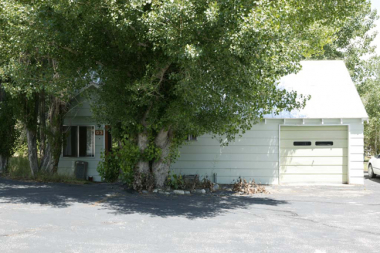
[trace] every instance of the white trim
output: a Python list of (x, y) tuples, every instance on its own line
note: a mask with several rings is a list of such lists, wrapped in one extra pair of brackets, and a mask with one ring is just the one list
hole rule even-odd
[[(347, 150), (347, 157), (348, 161), (347, 170), (347, 184), (350, 184), (350, 124), (347, 125), (348, 137), (347, 135), (348, 140), (347, 145), (348, 145)], [(363, 132), (364, 134), (364, 131)]]
[(281, 150), (281, 142), (280, 144), (281, 137), (280, 139), (281, 135), (281, 124), (279, 124), (278, 137), (279, 135), (278, 139), (279, 137), (278, 142), (278, 185), (280, 185), (280, 170), (281, 164), (280, 166)]

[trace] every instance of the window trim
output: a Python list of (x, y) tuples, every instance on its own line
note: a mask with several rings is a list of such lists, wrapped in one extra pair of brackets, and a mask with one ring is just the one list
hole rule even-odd
[[(76, 125), (63, 125), (63, 127), (76, 127), (77, 131), (77, 156), (65, 156), (63, 155), (64, 151), (64, 147), (65, 148), (63, 144), (62, 145), (61, 157), (64, 158), (79, 158), (84, 159), (82, 158), (91, 159), (95, 159), (96, 157), (96, 137), (95, 133), (96, 129), (96, 125), (78, 124)], [(93, 137), (94, 149), (94, 155), (92, 156), (79, 156), (79, 127), (93, 127), (94, 133)]]

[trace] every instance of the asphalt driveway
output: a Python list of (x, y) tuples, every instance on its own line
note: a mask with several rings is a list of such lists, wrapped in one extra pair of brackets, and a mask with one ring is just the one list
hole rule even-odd
[(271, 195), (257, 195), (253, 197), (222, 195), (167, 196), (156, 194), (144, 195), (128, 193), (119, 186), (106, 184), (78, 185), (27, 183), (0, 179), (0, 252), (108, 252), (278, 252), (380, 252), (380, 178), (372, 180), (365, 178), (365, 186), (311, 186), (273, 187)]

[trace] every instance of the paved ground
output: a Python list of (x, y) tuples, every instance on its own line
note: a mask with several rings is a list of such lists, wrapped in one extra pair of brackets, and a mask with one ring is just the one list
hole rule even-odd
[(311, 186), (275, 187), (270, 195), (258, 195), (253, 197), (231, 196), (173, 196), (132, 194), (122, 191), (120, 187), (104, 184), (75, 186), (77, 185), (24, 183), (0, 179), (0, 252), (39, 252), (173, 252), (311, 252), (380, 252), (380, 178), (372, 180), (366, 179), (365, 186)]

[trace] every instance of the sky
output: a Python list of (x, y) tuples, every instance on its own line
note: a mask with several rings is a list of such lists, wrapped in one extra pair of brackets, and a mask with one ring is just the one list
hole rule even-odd
[[(379, 56), (380, 54), (380, 20), (377, 20), (376, 23), (377, 27), (374, 29), (377, 30), (378, 34), (373, 43), (377, 46), (377, 47), (376, 51)], [(380, 15), (380, 0), (371, 0), (372, 8), (377, 10), (378, 15)]]

